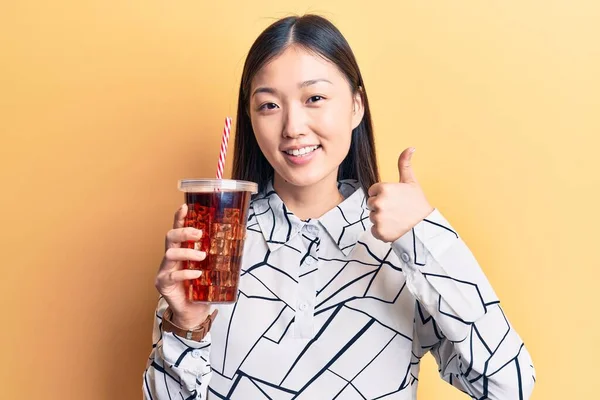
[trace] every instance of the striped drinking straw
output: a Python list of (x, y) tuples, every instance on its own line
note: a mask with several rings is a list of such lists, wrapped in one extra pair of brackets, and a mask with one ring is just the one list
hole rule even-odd
[(227, 150), (228, 142), (230, 134), (231, 126), (231, 118), (227, 117), (225, 120), (225, 126), (224, 126), (219, 156), (216, 177), (218, 179), (222, 179), (223, 175), (223, 171), (224, 167)]

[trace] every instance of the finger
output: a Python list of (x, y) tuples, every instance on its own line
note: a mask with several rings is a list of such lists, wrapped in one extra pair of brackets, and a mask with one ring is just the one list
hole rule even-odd
[(198, 250), (182, 248), (171, 248), (166, 251), (165, 256), (166, 260), (171, 261), (203, 261), (206, 257), (206, 253)]
[(195, 279), (199, 278), (202, 274), (201, 270), (184, 269), (174, 271), (164, 274), (157, 279), (157, 284), (162, 287), (174, 285), (186, 280)]
[(184, 227), (185, 218), (187, 214), (188, 210), (188, 208), (187, 204), (183, 204), (176, 212), (174, 218), (173, 228), (180, 228)]
[(371, 233), (375, 238), (380, 240), (381, 239), (379, 235), (376, 227), (374, 226), (372, 226), (370, 230), (371, 230)]
[(375, 212), (370, 212), (369, 214), (369, 218), (373, 225), (377, 225), (379, 220), (379, 214)]
[(413, 153), (416, 149), (412, 147), (404, 150), (400, 155), (398, 160), (399, 180), (402, 183), (416, 183), (417, 181), (413, 171), (411, 162)]
[(187, 241), (199, 241), (203, 234), (202, 230), (197, 229), (190, 227), (185, 228), (179, 228), (170, 230), (167, 234), (166, 240), (167, 242), (167, 248), (173, 247), (174, 244), (180, 244)]
[(381, 183), (376, 183), (372, 185), (371, 185), (368, 190), (368, 196), (376, 196), (381, 193), (381, 192), (383, 188), (383, 184)]
[(369, 197), (369, 199), (367, 201), (367, 207), (370, 211), (375, 212), (379, 210), (378, 203), (376, 197)]

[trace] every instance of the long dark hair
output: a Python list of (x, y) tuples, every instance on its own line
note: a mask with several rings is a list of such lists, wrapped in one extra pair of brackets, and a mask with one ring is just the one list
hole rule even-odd
[(336, 65), (347, 78), (353, 94), (360, 93), (364, 107), (364, 115), (362, 121), (352, 132), (350, 150), (338, 169), (338, 180), (347, 179), (357, 179), (366, 194), (371, 185), (379, 181), (379, 174), (377, 165), (371, 116), (365, 85), (354, 55), (348, 43), (339, 30), (328, 19), (315, 15), (307, 15), (300, 17), (293, 16), (278, 20), (261, 33), (250, 49), (244, 65), (239, 92), (232, 178), (257, 182), (261, 191), (273, 176), (274, 171), (259, 147), (252, 128), (249, 112), (249, 99), (252, 80), (258, 71), (268, 62), (280, 54), (291, 45), (296, 45), (318, 54)]

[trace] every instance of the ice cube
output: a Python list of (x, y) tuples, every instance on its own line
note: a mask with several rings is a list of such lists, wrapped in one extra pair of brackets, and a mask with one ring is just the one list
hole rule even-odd
[(190, 208), (187, 213), (186, 218), (191, 219), (196, 219), (198, 218), (198, 214), (197, 213), (194, 209)]
[(221, 273), (221, 286), (224, 287), (231, 287), (233, 284), (231, 277), (232, 273), (228, 271), (224, 271), (222, 272)]
[(184, 227), (195, 227), (197, 223), (196, 219), (190, 218), (186, 218), (184, 222)]
[(239, 223), (240, 219), (240, 210), (236, 208), (225, 208), (224, 211), (223, 221), (225, 222), (234, 223)]
[(226, 237), (225, 238), (229, 240), (235, 240), (240, 239), (243, 234), (243, 228), (240, 224), (234, 223), (232, 225), (231, 223), (231, 228), (227, 233)]
[(210, 267), (216, 270), (223, 271), (228, 271), (230, 267), (231, 261), (231, 257), (229, 256), (217, 255), (211, 255), (210, 263)]
[(214, 238), (211, 241), (210, 249), (209, 253), (211, 254), (226, 255), (230, 255), (231, 242), (224, 239)]
[(207, 227), (207, 224), (203, 222), (198, 221), (196, 224), (195, 228), (203, 231), (203, 237), (204, 235), (204, 234), (208, 234), (206, 227)]
[(213, 238), (225, 239), (231, 236), (232, 226), (231, 224), (225, 223), (213, 223), (212, 226), (211, 234)]
[(202, 215), (206, 215), (210, 214), (211, 207), (203, 206), (197, 203), (195, 203), (194, 206), (195, 211), (199, 213), (198, 214)]

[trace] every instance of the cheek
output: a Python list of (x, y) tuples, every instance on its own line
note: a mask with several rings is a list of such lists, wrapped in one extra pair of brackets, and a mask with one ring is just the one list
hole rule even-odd
[(277, 139), (279, 135), (278, 121), (273, 118), (253, 118), (251, 121), (253, 131), (259, 146), (265, 155), (268, 153), (273, 151), (273, 148), (278, 149), (278, 143)]
[(327, 150), (330, 152), (347, 152), (350, 145), (352, 132), (352, 122), (350, 113), (344, 108), (336, 108), (338, 109), (328, 111), (319, 116), (318, 122), (318, 129), (329, 148)]

